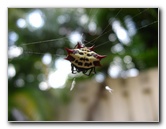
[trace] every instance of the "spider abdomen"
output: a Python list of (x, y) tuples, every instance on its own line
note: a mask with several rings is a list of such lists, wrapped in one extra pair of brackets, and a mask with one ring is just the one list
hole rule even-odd
[(97, 66), (101, 66), (100, 61), (102, 58), (107, 57), (103, 55), (103, 56), (98, 54), (93, 51), (91, 50), (93, 50), (93, 46), (91, 47), (84, 47), (80, 45), (82, 44), (78, 43), (74, 49), (70, 49), (66, 48), (67, 52), (68, 52), (68, 56), (65, 59), (69, 60), (71, 62), (72, 66), (72, 74), (73, 72), (75, 67), (76, 70), (75, 71), (79, 72), (83, 72), (84, 74), (89, 70), (91, 70), (89, 74), (87, 75), (90, 75), (92, 71), (95, 71), (95, 67)]

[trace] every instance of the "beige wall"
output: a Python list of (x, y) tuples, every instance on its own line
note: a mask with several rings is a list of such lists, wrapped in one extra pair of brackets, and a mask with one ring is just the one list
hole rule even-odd
[[(76, 85), (73, 92), (73, 99), (68, 108), (67, 109), (67, 114), (65, 114), (66, 118), (65, 119), (69, 121), (84, 121), (91, 120), (95, 121), (128, 122), (149, 122), (153, 121), (155, 122), (159, 121), (159, 87), (158, 68), (154, 68), (140, 73), (137, 77), (133, 77), (124, 79), (117, 79), (107, 78), (105, 83), (100, 84), (93, 80), (82, 83)], [(110, 94), (104, 87), (107, 85), (114, 90)]]

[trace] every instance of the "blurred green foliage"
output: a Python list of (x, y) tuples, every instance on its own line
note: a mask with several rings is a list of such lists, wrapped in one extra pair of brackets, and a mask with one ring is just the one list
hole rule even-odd
[[(152, 8), (148, 9), (142, 8), (132, 8), (128, 9), (126, 8), (122, 9), (118, 8), (105, 8), (101, 9), (93, 8), (82, 9), (72, 8), (68, 9), (40, 8), (8, 8), (8, 44), (9, 48), (14, 45), (23, 47), (23, 53), (18, 57), (8, 59), (8, 63), (13, 65), (16, 71), (15, 77), (9, 77), (8, 82), (8, 120), (11, 121), (21, 120), (36, 121), (56, 121), (61, 120), (59, 117), (60, 113), (69, 103), (72, 98), (72, 93), (69, 89), (72, 79), (69, 78), (66, 84), (65, 88), (53, 88), (43, 91), (39, 89), (39, 82), (47, 80), (50, 69), (56, 69), (54, 65), (58, 57), (56, 54), (60, 54), (63, 58), (66, 54), (64, 48), (66, 47), (70, 48), (71, 44), (68, 36), (72, 31), (77, 31), (84, 36), (85, 44), (90, 41), (93, 41), (86, 46), (96, 45), (95, 51), (100, 54), (108, 56), (102, 60), (102, 66), (96, 70), (102, 72), (108, 77), (108, 68), (115, 57), (119, 57), (123, 60), (126, 55), (130, 55), (135, 68), (141, 71), (149, 68), (158, 66), (158, 8)], [(119, 22), (124, 29), (129, 30), (125, 21), (129, 16), (136, 29), (136, 34), (129, 36), (131, 40), (129, 44), (124, 44), (118, 39), (116, 34), (111, 25), (115, 19)], [(35, 10), (39, 10), (44, 21), (44, 25), (40, 28), (35, 29), (27, 20), (27, 16)], [(45, 53), (50, 53), (52, 57), (52, 60), (49, 66), (42, 63), (42, 58)], [(112, 52), (111, 48), (119, 42), (124, 49), (124, 51), (120, 52)], [(89, 30), (88, 26), (90, 22), (95, 22), (97, 30), (93, 32)], [(23, 18), (26, 22), (26, 27), (18, 28), (18, 20)], [(14, 31), (18, 36), (18, 40), (13, 43), (10, 36)], [(83, 25), (80, 24), (80, 18), (89, 17), (89, 21)], [(116, 38), (115, 38), (114, 42), (109, 41), (110, 34), (114, 34)], [(19, 87), (18, 82), (19, 78), (23, 80), (23, 86)], [(126, 64), (122, 60), (122, 66), (124, 70), (127, 70)], [(81, 77), (80, 80), (87, 79), (91, 77)], [(43, 76), (38, 79), (39, 74)], [(57, 20), (61, 18), (61, 23)], [(58, 39), (63, 38), (59, 40), (51, 40), (54, 39)], [(39, 42), (49, 40), (48, 42)], [(23, 116), (20, 119), (19, 115)]]

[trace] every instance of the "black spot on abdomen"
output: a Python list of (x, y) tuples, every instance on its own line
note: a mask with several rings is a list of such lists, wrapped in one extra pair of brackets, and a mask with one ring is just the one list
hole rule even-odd
[(89, 59), (85, 58), (80, 58), (81, 61), (89, 61)]
[(75, 64), (76, 63), (80, 66), (84, 65), (82, 64), (84, 63), (77, 61), (79, 60), (75, 60)]
[(82, 62), (78, 62), (78, 65), (82, 66), (84, 64)]
[(91, 64), (93, 63), (85, 63), (84, 66), (88, 66), (88, 67), (93, 65)]

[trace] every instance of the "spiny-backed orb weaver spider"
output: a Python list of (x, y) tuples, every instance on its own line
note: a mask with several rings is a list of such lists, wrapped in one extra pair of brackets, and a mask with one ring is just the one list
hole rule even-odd
[[(90, 47), (87, 47), (82, 44), (79, 41), (76, 46), (75, 45), (74, 49), (70, 49), (66, 48), (66, 50), (68, 54), (66, 58), (65, 59), (70, 61), (71, 63), (71, 70), (73, 74), (76, 74), (76, 72), (81, 72), (86, 75), (89, 76), (93, 71), (94, 75), (96, 73), (95, 68), (97, 66), (101, 66), (100, 61), (102, 59), (106, 57), (105, 55), (100, 55), (93, 51), (94, 50), (94, 46)], [(90, 70), (90, 71), (88, 74), (87, 71)]]

